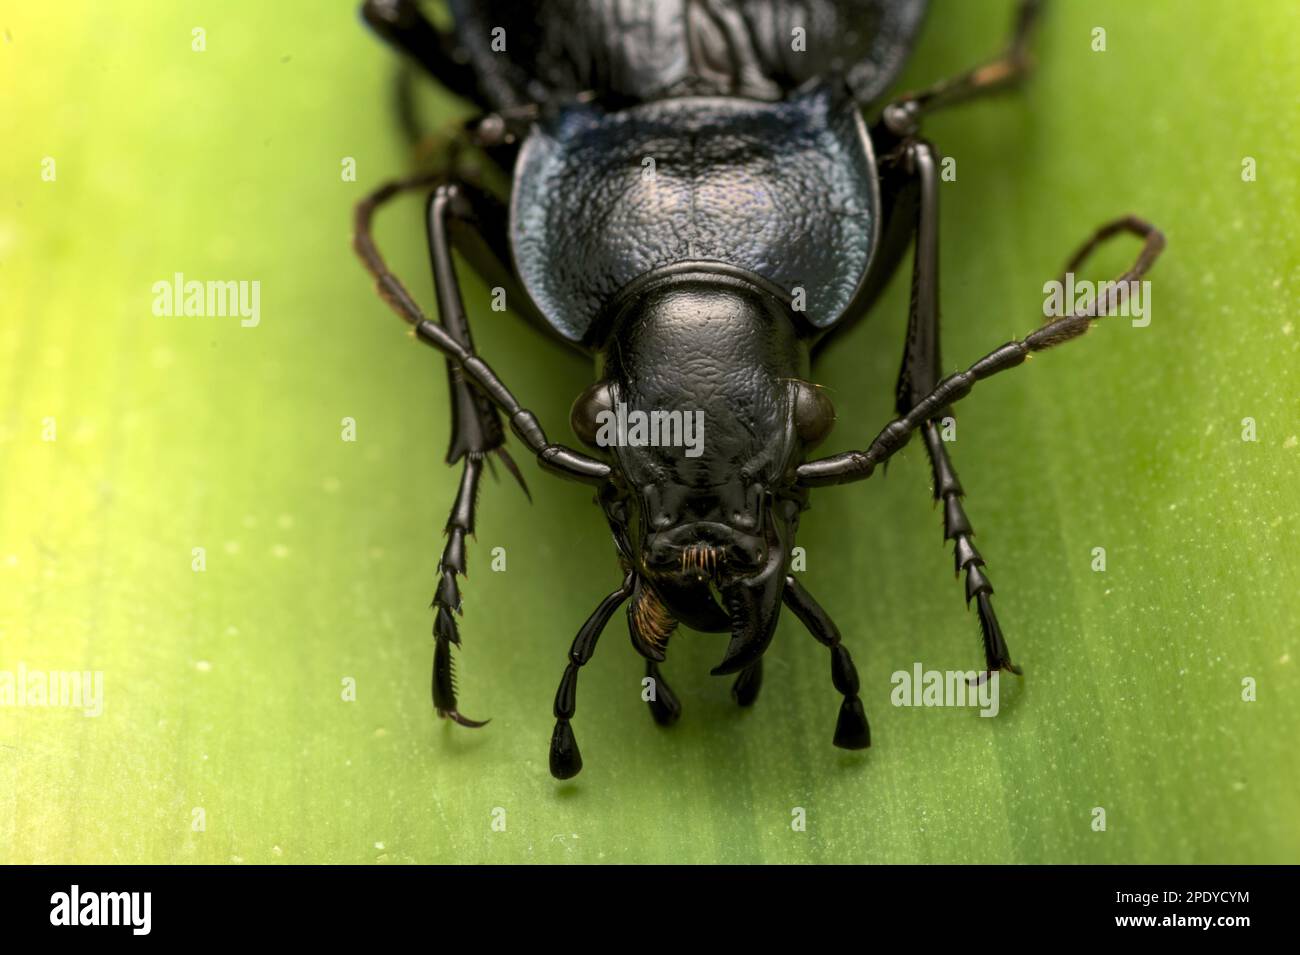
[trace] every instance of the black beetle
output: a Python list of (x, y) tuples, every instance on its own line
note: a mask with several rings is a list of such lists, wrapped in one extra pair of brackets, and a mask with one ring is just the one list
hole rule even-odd
[[(367, 0), (364, 19), (442, 84), (481, 107), (483, 114), (463, 127), (465, 137), (513, 178), (508, 205), (444, 169), (388, 183), (357, 205), (354, 245), (388, 304), (448, 360), (453, 428), (448, 463), (464, 462), (435, 597), (433, 700), (438, 714), (470, 727), (483, 725), (460, 714), (452, 676), (451, 644), (458, 644), (459, 588), (482, 467), (494, 451), (522, 483), (505, 447), (500, 414), (545, 470), (594, 485), (614, 538), (625, 577), (578, 631), (555, 701), (549, 766), (556, 778), (572, 778), (583, 765), (572, 729), (578, 675), (612, 613), (627, 599), (630, 636), (653, 682), (652, 714), (663, 725), (676, 721), (681, 707), (657, 668), (676, 624), (732, 636), (715, 674), (737, 674), (731, 693), (741, 706), (754, 702), (782, 602), (831, 650), (833, 685), (843, 696), (833, 744), (855, 750), (871, 743), (856, 671), (834, 623), (789, 571), (791, 549), (810, 488), (865, 479), (920, 430), (958, 569), (980, 618), (987, 670), (1016, 672), (991, 603), (992, 588), (961, 501), (963, 492), (937, 424), (975, 383), (1086, 331), (1108, 303), (1076, 310), (992, 351), (964, 371), (940, 378), (937, 151), (918, 131), (930, 110), (1018, 82), (1028, 68), (1028, 40), (1041, 3), (1021, 3), (1007, 51), (982, 66), (882, 106), (880, 97), (902, 68), (923, 18), (927, 0), (663, 0), (634, 4), (608, 0), (452, 0), (454, 32), (436, 30), (412, 0)], [(570, 422), (587, 453), (556, 444), (474, 350), (452, 258), (453, 244), (527, 316), (597, 359), (598, 379), (574, 404)], [(830, 402), (810, 379), (810, 354), (827, 335), (866, 314), (912, 244), (914, 248), (911, 304), (894, 419), (863, 450), (810, 459), (836, 418)], [(401, 191), (430, 188), (427, 225), (439, 318), (428, 320), (382, 260), (369, 235), (373, 211)], [(1115, 287), (1120, 297), (1151, 266), (1165, 243), (1160, 231), (1132, 215), (1102, 226), (1069, 262), (1072, 271), (1106, 238), (1126, 231), (1144, 239), (1143, 251)], [(703, 445), (683, 447), (691, 420), (703, 422)]]

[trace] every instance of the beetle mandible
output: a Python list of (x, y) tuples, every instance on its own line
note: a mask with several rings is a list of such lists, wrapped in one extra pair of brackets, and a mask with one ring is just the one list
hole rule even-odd
[[(502, 417), (543, 470), (592, 485), (614, 538), (624, 577), (577, 632), (555, 699), (549, 769), (560, 780), (577, 775), (583, 764), (573, 730), (577, 678), (613, 613), (626, 601), (630, 637), (657, 689), (649, 706), (658, 723), (676, 722), (681, 707), (659, 670), (676, 625), (731, 635), (716, 675), (736, 674), (731, 693), (741, 706), (754, 702), (782, 603), (830, 650), (832, 685), (843, 696), (832, 742), (849, 750), (870, 746), (855, 667), (836, 625), (789, 570), (799, 518), (812, 488), (865, 480), (919, 430), (929, 457), (947, 539), (980, 622), (987, 671), (1017, 672), (992, 604), (993, 591), (938, 424), (978, 382), (1083, 333), (1106, 310), (1104, 300), (1054, 319), (945, 378), (940, 373), (937, 150), (920, 132), (923, 118), (936, 109), (1016, 84), (1026, 73), (1039, 0), (1021, 2), (1005, 52), (972, 70), (885, 103), (881, 97), (902, 68), (924, 17), (928, 0), (659, 0), (634, 5), (611, 0), (451, 0), (454, 29), (440, 32), (412, 0), (367, 0), (362, 15), (377, 32), (443, 85), (481, 108), (461, 134), (511, 178), (508, 203), (444, 168), (387, 183), (357, 204), (354, 245), (384, 300), (448, 361), (452, 426), (448, 463), (462, 468), (436, 587), (432, 695), (437, 713), (464, 726), (482, 726), (461, 713), (452, 676), (452, 645), (459, 645), (460, 591), (482, 469), (493, 454), (524, 484), (506, 448)], [(585, 451), (556, 443), (474, 349), (452, 253), (454, 247), (507, 295), (512, 308), (596, 359), (597, 379), (573, 404), (571, 424)], [(812, 457), (836, 419), (830, 401), (810, 378), (813, 346), (869, 311), (911, 245), (913, 252), (911, 301), (894, 418), (862, 450)], [(408, 190), (430, 190), (426, 222), (439, 317), (429, 320), (385, 264), (369, 233), (376, 207)], [(1066, 271), (1076, 269), (1101, 242), (1126, 232), (1144, 240), (1133, 266), (1116, 280), (1120, 296), (1149, 269), (1165, 244), (1159, 230), (1128, 215), (1102, 226), (1072, 257)], [(703, 424), (695, 447), (685, 446), (694, 421)]]

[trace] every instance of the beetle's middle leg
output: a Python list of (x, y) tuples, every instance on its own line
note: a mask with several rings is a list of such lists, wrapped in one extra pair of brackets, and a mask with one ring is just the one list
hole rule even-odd
[(1017, 674), (992, 607), (993, 588), (983, 568), (985, 562), (971, 541), (974, 533), (961, 502), (963, 491), (938, 431), (937, 422), (950, 414), (951, 404), (968, 394), (977, 382), (1023, 363), (1031, 354), (1063, 343), (1085, 333), (1100, 316), (1112, 313), (1122, 297), (1150, 268), (1164, 247), (1164, 235), (1149, 223), (1130, 215), (1104, 225), (1073, 255), (1066, 270), (1077, 268), (1102, 242), (1126, 232), (1144, 239), (1143, 248), (1132, 267), (1111, 284), (1119, 297), (1047, 323), (1022, 340), (1005, 343), (965, 370), (939, 380), (939, 355), (937, 157), (931, 144), (915, 139), (908, 142), (901, 159), (920, 187), (914, 190), (917, 228), (907, 346), (898, 384), (897, 405), (899, 417), (883, 428), (868, 448), (804, 463), (797, 471), (802, 487), (815, 487), (864, 479), (905, 445), (914, 431), (922, 431), (933, 469), (935, 498), (944, 504), (946, 540), (953, 540), (957, 573), (965, 572), (966, 601), (977, 601), (988, 671), (1006, 669)]

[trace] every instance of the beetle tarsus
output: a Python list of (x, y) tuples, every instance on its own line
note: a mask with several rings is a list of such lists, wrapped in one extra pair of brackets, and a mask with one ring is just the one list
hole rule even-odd
[(436, 714), (468, 728), (478, 728), (486, 725), (490, 720), (478, 721), (465, 716), (458, 711), (454, 665), (451, 646), (459, 639), (454, 640), (445, 635), (446, 631), (439, 632), (438, 622), (445, 621), (444, 627), (448, 624), (454, 629), (454, 619), (444, 607), (440, 607), (435, 623), (435, 648), (432, 683), (432, 696)]
[(987, 673), (1004, 670), (1019, 676), (1023, 675), (1022, 670), (1011, 661), (1009, 649), (1003, 636), (999, 623), (992, 607), (991, 599), (992, 589), (981, 591), (976, 597), (977, 606), (987, 665)]

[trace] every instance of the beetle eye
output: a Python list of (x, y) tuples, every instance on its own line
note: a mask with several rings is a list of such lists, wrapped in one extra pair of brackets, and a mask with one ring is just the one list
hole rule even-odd
[(595, 383), (582, 392), (574, 402), (570, 414), (570, 424), (575, 435), (587, 446), (596, 447), (598, 430), (597, 416), (603, 411), (610, 411), (613, 407), (612, 392), (609, 381), (602, 380)]
[(794, 385), (794, 420), (797, 433), (806, 448), (810, 448), (820, 443), (830, 432), (836, 419), (835, 409), (823, 389), (805, 381), (797, 381)]

